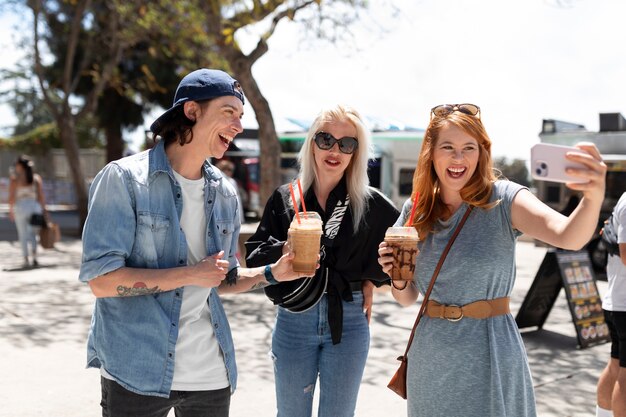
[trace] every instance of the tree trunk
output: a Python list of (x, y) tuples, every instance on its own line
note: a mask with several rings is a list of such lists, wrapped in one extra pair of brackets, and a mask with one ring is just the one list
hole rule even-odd
[(245, 96), (249, 101), (254, 110), (259, 127), (260, 157), (260, 201), (263, 206), (275, 188), (279, 186), (281, 181), (280, 170), (281, 148), (276, 131), (271, 110), (268, 102), (261, 92), (256, 81), (252, 75), (251, 66), (244, 57), (234, 60), (229, 59), (229, 63), (235, 77), (243, 87)]
[(119, 123), (108, 122), (104, 127), (106, 138), (106, 154), (107, 162), (113, 161), (122, 158), (125, 144), (122, 137), (122, 129)]
[(87, 208), (88, 200), (87, 189), (84, 178), (85, 178), (80, 157), (80, 152), (76, 135), (74, 117), (67, 106), (57, 122), (60, 129), (60, 136), (69, 166), (71, 175), (75, 188), (77, 203), (77, 209), (79, 217), (79, 230), (81, 234), (87, 215)]
[[(230, 38), (225, 29), (222, 13), (223, 2), (214, 0), (204, 2), (204, 10), (207, 20), (207, 26), (212, 33), (220, 53), (227, 62), (232, 74), (239, 82), (243, 88), (245, 96), (249, 101), (254, 111), (259, 127), (258, 131), (260, 150), (259, 160), (260, 164), (260, 201), (263, 206), (271, 194), (281, 181), (280, 170), (281, 148), (276, 131), (271, 110), (268, 102), (261, 92), (252, 72), (252, 66), (268, 49), (265, 39), (261, 39), (254, 50), (248, 55), (244, 55), (237, 44)], [(273, 10), (283, 1), (270, 5), (270, 1), (266, 6)], [(227, 29), (232, 30), (232, 26)]]

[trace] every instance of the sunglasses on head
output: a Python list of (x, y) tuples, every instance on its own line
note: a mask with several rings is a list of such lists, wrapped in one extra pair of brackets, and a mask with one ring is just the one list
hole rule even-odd
[(358, 145), (358, 140), (353, 137), (345, 137), (337, 139), (329, 133), (320, 131), (315, 134), (314, 139), (315, 142), (318, 147), (323, 150), (329, 150), (336, 144), (338, 144), (340, 152), (347, 154), (351, 154), (357, 149)]
[(461, 104), (445, 104), (436, 106), (431, 109), (431, 116), (444, 117), (456, 111), (473, 116), (480, 118), (479, 111), (480, 113), (480, 107), (476, 105), (467, 103)]

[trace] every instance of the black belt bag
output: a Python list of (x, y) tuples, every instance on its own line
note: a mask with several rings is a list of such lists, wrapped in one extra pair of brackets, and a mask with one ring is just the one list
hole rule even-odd
[[(328, 285), (329, 273), (327, 268), (321, 267), (314, 277), (307, 277), (296, 280), (269, 286), (264, 289), (266, 296), (275, 304), (287, 309), (292, 312), (297, 313), (304, 312), (314, 307), (319, 302), (326, 291)], [(322, 267), (326, 249), (331, 248), (342, 223), (349, 204), (349, 195), (346, 194), (345, 200), (337, 202), (330, 217), (327, 221), (324, 227), (324, 234), (322, 238), (321, 252), (322, 256)], [(362, 288), (359, 283), (358, 291)]]

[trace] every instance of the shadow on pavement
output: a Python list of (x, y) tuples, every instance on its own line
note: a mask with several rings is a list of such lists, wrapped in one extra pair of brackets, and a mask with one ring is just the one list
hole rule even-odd
[(577, 351), (577, 341), (576, 337), (570, 336), (544, 329), (538, 329), (540, 330), (523, 331), (521, 335), (527, 350), (534, 348), (543, 347), (552, 350), (557, 350), (560, 354), (564, 351)]
[(3, 342), (16, 348), (35, 347), (47, 347), (53, 343), (74, 344), (84, 346), (89, 325), (94, 298), (87, 285), (79, 283), (77, 267), (80, 263), (81, 257), (80, 241), (74, 239), (60, 241), (54, 249), (38, 250), (39, 266), (23, 268), (21, 253), (18, 242), (4, 241), (0, 240), (0, 251), (5, 254), (0, 263), (3, 272), (0, 276), (0, 290), (4, 295), (0, 308), (0, 338)]
[(11, 267), (3, 268), (2, 271), (8, 272), (12, 272), (27, 271), (41, 267), (42, 266), (36, 266), (38, 267), (32, 266), (20, 266), (16, 267)]
[(275, 308), (261, 290), (248, 293), (222, 296), (222, 301), (231, 327), (238, 360), (238, 365), (241, 373), (247, 372), (254, 373), (256, 378), (273, 383), (274, 377), (272, 363), (269, 354), (271, 343), (271, 334), (275, 318)]
[(599, 372), (605, 367), (608, 356), (602, 353), (606, 351), (607, 345), (598, 345), (583, 349), (578, 349), (576, 337), (543, 329), (535, 331), (523, 332), (522, 337), (528, 354), (534, 382), (536, 396), (541, 405), (541, 410), (544, 415), (566, 416), (591, 415), (595, 409), (595, 401), (591, 400), (595, 398), (595, 389)]
[(3, 285), (5, 293), (10, 293), (11, 297), (5, 300), (0, 308), (0, 338), (17, 348), (29, 346), (45, 347), (52, 343), (73, 343), (84, 345), (90, 320), (90, 313), (93, 299), (88, 290), (79, 283), (69, 282), (65, 280), (53, 280), (41, 282), (31, 280), (27, 282), (13, 281), (12, 285)]
[[(9, 272), (23, 272), (40, 273), (47, 269), (53, 269), (74, 268), (81, 263), (81, 254), (74, 252), (68, 252), (56, 247), (53, 249), (42, 249), (39, 247), (37, 252), (39, 265), (35, 266), (31, 265), (26, 267), (22, 265), (22, 260), (21, 256), (15, 256), (12, 258), (6, 259), (3, 263), (2, 271)], [(13, 245), (17, 245), (15, 241)]]

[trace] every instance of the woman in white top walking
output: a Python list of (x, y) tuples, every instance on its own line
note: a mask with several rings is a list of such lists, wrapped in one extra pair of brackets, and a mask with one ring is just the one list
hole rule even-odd
[(10, 220), (15, 222), (24, 259), (23, 267), (30, 267), (28, 247), (29, 242), (31, 245), (32, 265), (37, 267), (37, 247), (36, 230), (31, 223), (31, 218), (33, 214), (42, 214), (47, 217), (41, 177), (37, 174), (35, 174), (33, 169), (34, 163), (27, 157), (22, 154), (17, 160), (14, 166), (14, 173), (11, 177), (9, 192), (9, 216)]

